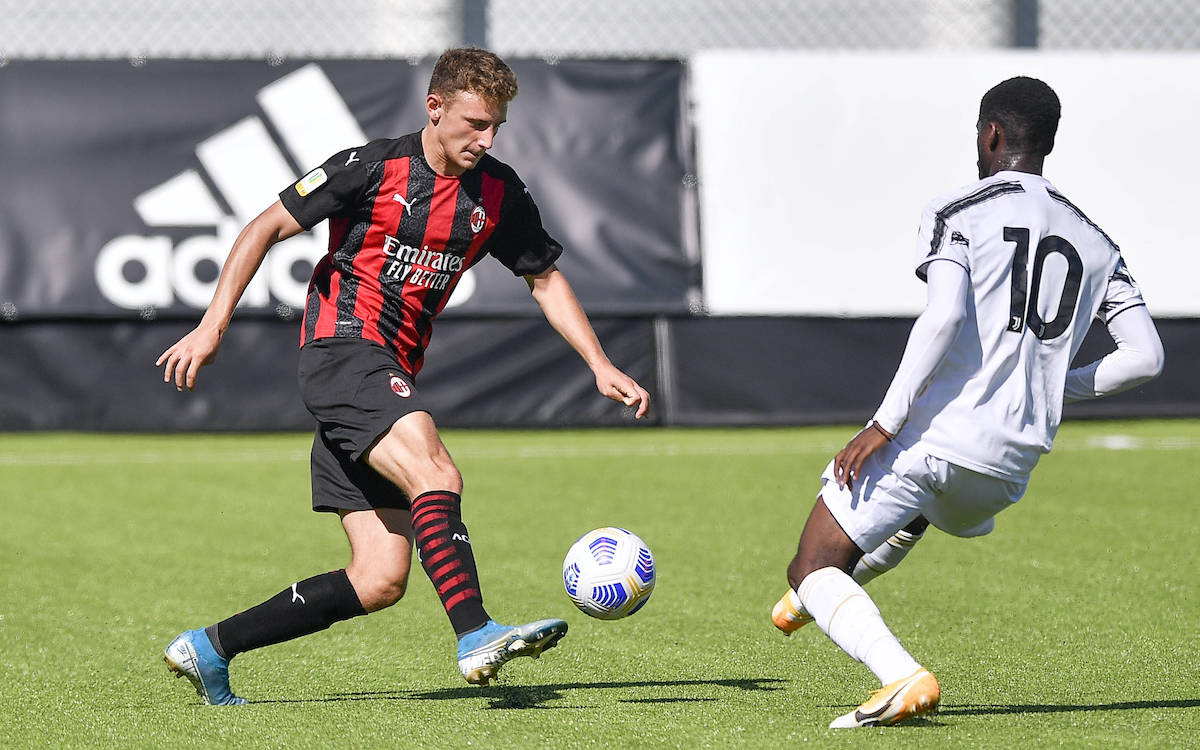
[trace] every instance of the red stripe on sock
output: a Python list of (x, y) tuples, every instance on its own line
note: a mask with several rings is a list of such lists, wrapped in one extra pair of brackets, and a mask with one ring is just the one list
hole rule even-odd
[(450, 509), (459, 504), (452, 498), (444, 496), (440, 496), (429, 499), (419, 501), (413, 506), (415, 510), (420, 511), (429, 508), (439, 508)]
[(450, 529), (450, 525), (447, 521), (439, 524), (425, 528), (417, 534), (417, 539), (419, 544), (423, 543), (429, 540), (433, 537), (442, 535)]
[(427, 568), (431, 568), (441, 562), (447, 557), (453, 555), (456, 551), (452, 545), (448, 545), (444, 548), (430, 556), (423, 556), (423, 563)]
[(431, 579), (440, 585), (445, 582), (445, 577), (454, 571), (462, 568), (462, 561), (457, 558), (453, 558), (445, 564), (432, 571), (429, 575)]
[(414, 505), (424, 505), (428, 503), (440, 501), (451, 502), (455, 502), (458, 496), (453, 493), (442, 491), (431, 491), (418, 496), (414, 501)]
[(447, 612), (457, 605), (469, 599), (481, 599), (481, 593), (476, 589), (467, 589), (449, 598), (444, 605)]
[(445, 515), (437, 519), (432, 519), (425, 523), (414, 524), (414, 530), (419, 538), (426, 536), (431, 532), (439, 529), (444, 530), (449, 527), (450, 521)]
[(470, 583), (471, 579), (470, 575), (466, 573), (462, 573), (440, 581), (435, 586), (440, 596), (464, 583)]
[(431, 510), (436, 510), (449, 511), (454, 509), (457, 504), (449, 500), (440, 498), (430, 501), (425, 501), (413, 506), (413, 511), (417, 514), (427, 512)]
[(424, 544), (418, 544), (422, 555), (422, 560), (425, 560), (428, 555), (433, 554), (445, 547), (453, 548), (451, 540), (448, 536), (441, 536), (430, 540)]
[(414, 513), (413, 516), (414, 523), (420, 523), (430, 519), (445, 518), (449, 516), (450, 509), (444, 508), (424, 508), (418, 513)]

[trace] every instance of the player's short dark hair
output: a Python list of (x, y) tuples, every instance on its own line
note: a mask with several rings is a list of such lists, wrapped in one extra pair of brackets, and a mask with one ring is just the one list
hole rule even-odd
[(1041, 80), (1022, 76), (1008, 79), (991, 88), (983, 97), (980, 104), (979, 121), (981, 125), (991, 122), (997, 123), (1004, 132), (1009, 145), (1013, 151), (1031, 151), (1043, 156), (1051, 152), (1061, 113), (1060, 101), (1051, 87)]
[(474, 47), (448, 49), (435, 62), (427, 93), (436, 93), (448, 100), (461, 91), (469, 91), (494, 104), (506, 104), (516, 96), (518, 89), (516, 78), (512, 71), (499, 56), (489, 51)]

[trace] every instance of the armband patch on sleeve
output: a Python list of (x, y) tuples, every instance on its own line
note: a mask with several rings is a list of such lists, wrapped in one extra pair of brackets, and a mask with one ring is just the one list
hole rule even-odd
[(295, 184), (295, 188), (300, 196), (304, 197), (317, 189), (327, 181), (327, 175), (323, 168), (317, 168), (305, 176)]

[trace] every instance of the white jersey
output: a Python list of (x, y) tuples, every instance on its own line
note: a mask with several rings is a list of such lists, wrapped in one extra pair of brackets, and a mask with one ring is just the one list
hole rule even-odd
[(929, 263), (947, 260), (966, 268), (970, 283), (965, 321), (933, 377), (913, 402), (898, 441), (905, 444), (923, 443), (930, 454), (984, 474), (1011, 479), (1026, 479), (1043, 453), (1049, 452), (1060, 421), (1067, 372), (1094, 318), (1106, 322), (1122, 311), (1145, 304), (1113, 241), (1041, 175), (1005, 171), (934, 200), (924, 212), (918, 237), (916, 271), (923, 280)]

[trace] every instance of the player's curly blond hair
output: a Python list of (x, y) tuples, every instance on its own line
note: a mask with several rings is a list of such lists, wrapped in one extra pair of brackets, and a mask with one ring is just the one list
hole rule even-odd
[(489, 51), (474, 47), (448, 49), (435, 62), (427, 93), (435, 93), (448, 100), (461, 91), (468, 91), (496, 104), (506, 104), (516, 96), (518, 89), (516, 78), (512, 71), (500, 57)]

